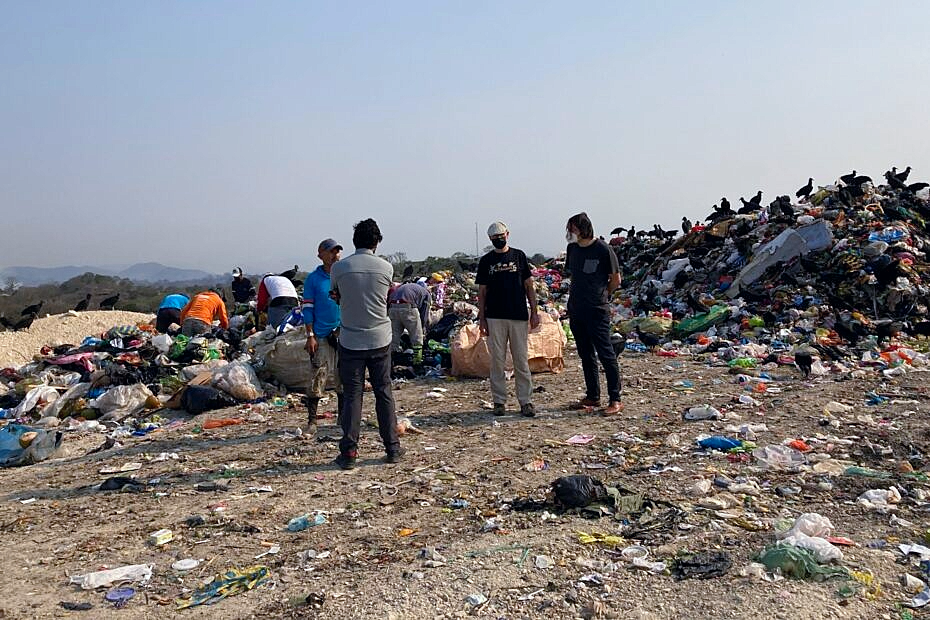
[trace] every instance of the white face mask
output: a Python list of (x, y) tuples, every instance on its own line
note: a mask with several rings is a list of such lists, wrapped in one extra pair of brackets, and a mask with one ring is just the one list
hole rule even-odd
[(572, 232), (566, 232), (566, 241), (569, 243), (577, 243), (579, 238), (577, 234)]

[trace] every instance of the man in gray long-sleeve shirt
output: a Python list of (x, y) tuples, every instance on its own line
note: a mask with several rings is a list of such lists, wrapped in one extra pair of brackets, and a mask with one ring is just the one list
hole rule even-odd
[(389, 463), (399, 462), (404, 454), (397, 436), (395, 406), (392, 393), (390, 347), (392, 336), (391, 322), (387, 314), (387, 299), (393, 276), (393, 269), (389, 262), (373, 254), (382, 238), (378, 224), (370, 218), (355, 224), (353, 242), (356, 252), (334, 264), (331, 270), (332, 295), (341, 305), (341, 328), (339, 344), (340, 358), (339, 372), (344, 394), (344, 408), (340, 419), (343, 435), (339, 445), (340, 451), (335, 463), (342, 469), (352, 469), (355, 464), (360, 431), (362, 400), (366, 367), (376, 400), (376, 411), (380, 434), (387, 454), (385, 461)]
[(428, 325), (429, 308), (432, 302), (431, 296), (424, 283), (407, 283), (399, 286), (390, 293), (389, 301), (388, 314), (392, 324), (392, 347), (394, 351), (401, 351), (401, 338), (405, 330), (409, 335), (414, 353), (414, 364), (420, 364), (422, 360), (422, 352), (424, 333)]

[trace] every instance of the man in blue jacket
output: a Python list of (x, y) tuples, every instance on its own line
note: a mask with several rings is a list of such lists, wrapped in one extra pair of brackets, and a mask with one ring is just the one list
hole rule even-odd
[(311, 382), (307, 389), (308, 422), (307, 433), (315, 431), (316, 419), (319, 402), (324, 395), (328, 383), (332, 385), (337, 394), (337, 415), (341, 421), (343, 405), (343, 392), (338, 370), (339, 363), (338, 342), (340, 319), (339, 305), (330, 297), (331, 283), (331, 268), (340, 258), (342, 246), (329, 237), (318, 245), (318, 256), (323, 263), (307, 275), (303, 289), (302, 312), (307, 338), (305, 347), (311, 359)]

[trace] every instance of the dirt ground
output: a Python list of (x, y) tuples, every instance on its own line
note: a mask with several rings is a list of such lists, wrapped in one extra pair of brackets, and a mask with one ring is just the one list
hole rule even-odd
[[(757, 396), (760, 406), (733, 403), (745, 390), (725, 368), (698, 357), (669, 358), (626, 352), (622, 357), (625, 411), (614, 419), (565, 409), (583, 386), (577, 358), (571, 351), (562, 375), (536, 375), (538, 417), (529, 420), (514, 413), (497, 419), (481, 406), (488, 398), (488, 382), (432, 379), (400, 383), (395, 391), (398, 408), (424, 433), (404, 435), (407, 457), (401, 464), (384, 465), (376, 428), (365, 427), (358, 468), (345, 473), (331, 465), (337, 444), (288, 434), (304, 421), (305, 411), (293, 406), (265, 412), (266, 420), (201, 432), (202, 419), (248, 414), (228, 409), (193, 418), (176, 413), (181, 422), (143, 437), (120, 440), (122, 446), (87, 455), (104, 441), (103, 434), (67, 434), (59, 459), (23, 468), (0, 470), (0, 527), (3, 531), (0, 618), (104, 617), (140, 618), (421, 618), (474, 616), (492, 618), (907, 618), (899, 603), (910, 598), (898, 581), (910, 568), (898, 562), (897, 543), (922, 542), (928, 522), (917, 501), (905, 496), (895, 513), (914, 524), (905, 528), (854, 503), (862, 490), (898, 484), (911, 491), (927, 486), (897, 472), (913, 451), (928, 453), (926, 374), (915, 372), (883, 382), (878, 372), (854, 380), (837, 374), (806, 381), (789, 365), (772, 370), (775, 390)], [(683, 522), (616, 547), (579, 543), (578, 532), (619, 533), (614, 519), (507, 509), (514, 497), (542, 497), (553, 478), (583, 472), (676, 504), (688, 512)], [(774, 539), (773, 524), (813, 511), (831, 518), (835, 533), (857, 543), (843, 548), (845, 567), (872, 573), (878, 588), (844, 598), (837, 593), (849, 581), (769, 581), (739, 574), (757, 552)], [(893, 480), (762, 471), (755, 464), (695, 450), (694, 438), (701, 433), (724, 434), (728, 424), (767, 424), (755, 440), (760, 446), (803, 437), (819, 452), (895, 474)], [(649, 548), (651, 560), (668, 560), (683, 551), (726, 551), (734, 567), (722, 578), (681, 580), (630, 568), (617, 551), (634, 542)], [(177, 611), (175, 600), (222, 570), (256, 564), (270, 567), (268, 583), (212, 605)], [(69, 575), (143, 562), (154, 565), (154, 577), (118, 612), (103, 599), (106, 589), (84, 590), (69, 584)], [(719, 474), (756, 480), (763, 490), (723, 512), (700, 508), (689, 490), (697, 480)], [(94, 490), (92, 486), (111, 476), (100, 469), (134, 462), (143, 466), (131, 474), (148, 483), (139, 493)], [(681, 412), (704, 402), (725, 412), (729, 420), (685, 422)], [(326, 513), (327, 522), (295, 534), (285, 529), (291, 517), (316, 510)], [(855, 409), (835, 416), (840, 428), (821, 425), (823, 405), (835, 399)], [(175, 539), (158, 548), (147, 543), (149, 533), (171, 528)], [(183, 557), (202, 560), (198, 568), (181, 574), (170, 566)], [(893, 449), (893, 455), (876, 456), (863, 449), (864, 439)], [(196, 491), (196, 483), (228, 480), (228, 490)], [(316, 439), (339, 435), (331, 419), (321, 421)], [(888, 396), (886, 404), (867, 406), (865, 394), (872, 389)], [(588, 445), (567, 445), (566, 438), (582, 433), (596, 436)], [(66, 611), (60, 602), (92, 603), (90, 611)], [(530, 472), (525, 466), (540, 457), (549, 469)], [(366, 418), (374, 420), (372, 395), (365, 394)], [(800, 486), (800, 494), (781, 496), (776, 488)], [(189, 528), (187, 518), (202, 514), (204, 524)], [(295, 605), (312, 593), (320, 605)], [(451, 500), (467, 500), (466, 508), (450, 508)], [(254, 560), (276, 544), (281, 551)], [(847, 443), (823, 439), (833, 435), (853, 440)], [(693, 381), (693, 391), (674, 383)], [(442, 398), (427, 395), (440, 386)], [(763, 530), (744, 529), (749, 521)]]

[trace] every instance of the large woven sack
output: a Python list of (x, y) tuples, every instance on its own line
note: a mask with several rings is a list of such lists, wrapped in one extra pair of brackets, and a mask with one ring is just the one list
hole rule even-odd
[[(564, 369), (564, 350), (567, 340), (561, 325), (547, 314), (540, 313), (540, 326), (528, 335), (528, 354), (530, 370), (535, 373), (550, 372), (558, 373)], [(459, 331), (451, 344), (452, 375), (459, 376), (487, 378), (490, 374), (490, 357), (486, 338), (481, 336), (478, 324), (468, 324)], [(506, 364), (506, 369), (512, 369), (512, 360), (508, 350)]]

